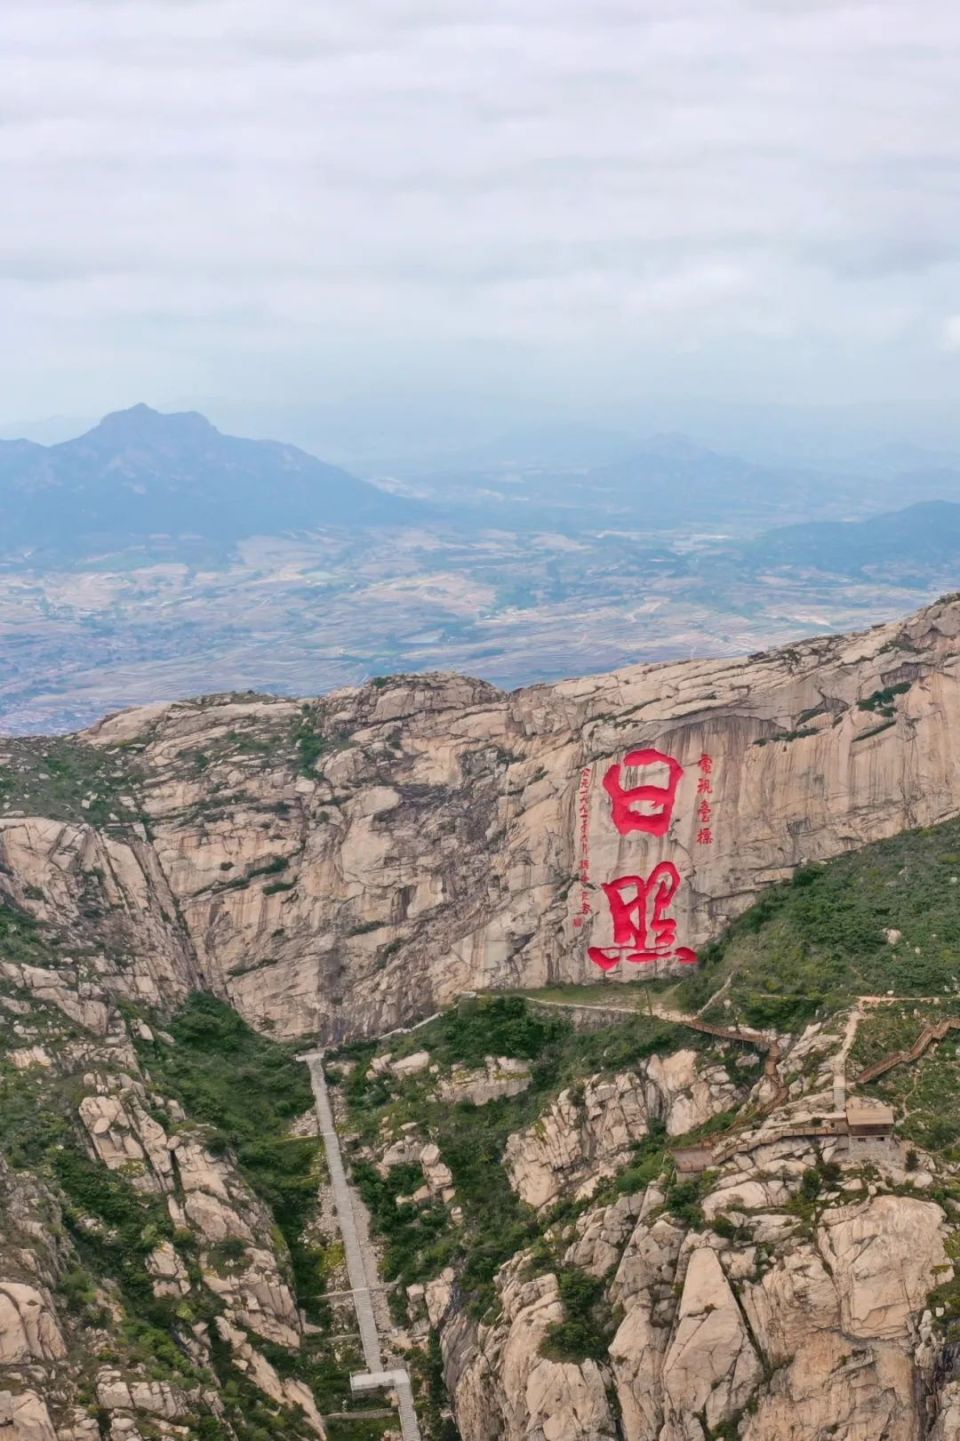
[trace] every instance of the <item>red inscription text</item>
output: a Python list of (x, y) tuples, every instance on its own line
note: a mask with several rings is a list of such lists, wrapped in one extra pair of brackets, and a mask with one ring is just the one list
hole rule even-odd
[(696, 963), (695, 953), (687, 948), (676, 946), (676, 920), (668, 913), (682, 881), (676, 865), (669, 860), (658, 864), (647, 878), (636, 875), (622, 877), (602, 886), (609, 904), (613, 925), (613, 947), (589, 947), (589, 958), (603, 970), (611, 970), (623, 960), (637, 964), (651, 963), (661, 959), (672, 959), (685, 964)]
[[(612, 765), (603, 777), (603, 784), (611, 798), (613, 823), (621, 836), (636, 831), (655, 836), (665, 836), (669, 828), (676, 799), (677, 788), (684, 769), (677, 760), (653, 748), (638, 750), (628, 753), (623, 760)], [(656, 766), (667, 767), (668, 776), (665, 784), (647, 783), (625, 788), (622, 779), (623, 768), (646, 768)]]

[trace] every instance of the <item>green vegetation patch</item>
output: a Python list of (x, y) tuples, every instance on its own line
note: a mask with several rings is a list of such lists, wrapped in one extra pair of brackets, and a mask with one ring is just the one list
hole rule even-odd
[(600, 1362), (608, 1360), (608, 1349), (616, 1328), (616, 1323), (605, 1297), (605, 1286), (602, 1280), (576, 1267), (565, 1267), (556, 1271), (560, 1296), (564, 1304), (565, 1316), (563, 1321), (551, 1325), (542, 1348), (543, 1354), (553, 1360), (580, 1363), (588, 1359)]
[[(390, 1047), (394, 1056), (425, 1048), (439, 1064), (479, 1066), (487, 1056), (507, 1056), (529, 1062), (532, 1085), (525, 1092), (478, 1107), (470, 1103), (448, 1104), (435, 1098), (435, 1077), (425, 1074), (400, 1080), (369, 1071), (377, 1047), (367, 1044), (344, 1047), (338, 1058), (354, 1060), (356, 1068), (341, 1082), (351, 1119), (363, 1141), (375, 1143), (386, 1127), (391, 1133), (410, 1120), (439, 1145), (442, 1159), (450, 1168), (464, 1223), (454, 1227), (445, 1206), (397, 1204), (424, 1183), (419, 1167), (396, 1168), (383, 1179), (367, 1161), (356, 1161), (352, 1170), (385, 1245), (385, 1275), (407, 1284), (432, 1278), (446, 1265), (455, 1265), (472, 1312), (483, 1315), (494, 1299), (493, 1277), (505, 1260), (536, 1241), (561, 1214), (575, 1215), (577, 1207), (563, 1200), (546, 1215), (526, 1206), (511, 1189), (502, 1161), (508, 1135), (534, 1122), (557, 1093), (593, 1074), (626, 1070), (654, 1054), (704, 1042), (704, 1038), (642, 1013), (600, 1030), (579, 1034), (562, 1014), (545, 1019), (520, 996), (482, 997), (441, 1017)], [(662, 1163), (661, 1141), (654, 1141), (652, 1155), (639, 1147), (634, 1175), (656, 1175)], [(330, 1077), (337, 1082), (337, 1057), (331, 1057)]]
[(51, 928), (40, 923), (10, 904), (0, 901), (0, 952), (5, 960), (42, 967), (50, 966), (54, 960), (52, 953), (59, 945), (59, 939)]
[(214, 1128), (209, 1144), (213, 1151), (231, 1149), (252, 1187), (271, 1210), (291, 1255), (299, 1299), (307, 1310), (323, 1310), (321, 1296), (326, 1287), (326, 1262), (324, 1250), (304, 1240), (304, 1230), (314, 1213), (321, 1166), (321, 1142), (315, 1137), (294, 1138), (288, 1134), (291, 1123), (314, 1105), (307, 1066), (296, 1060), (293, 1048), (257, 1034), (228, 1005), (206, 993), (194, 993), (168, 1027), (173, 1044), (164, 1041), (156, 1031), (153, 1042), (137, 1041), (141, 1056), (159, 1086), (180, 1101), (189, 1116)]
[[(917, 1061), (896, 1067), (865, 1087), (865, 1092), (892, 1105), (900, 1118), (897, 1129), (904, 1138), (932, 1152), (943, 1152), (949, 1161), (960, 1162), (960, 1030), (948, 1032), (942, 1041), (935, 1041)], [(919, 1015), (906, 1008), (883, 1008), (862, 1021), (847, 1070), (852, 1073), (892, 1052), (909, 1048), (929, 1023), (950, 1014), (960, 1016), (960, 1002), (939, 1008), (923, 1008)]]
[[(858, 994), (951, 995), (960, 991), (960, 819), (933, 827), (913, 830), (825, 863), (800, 868), (791, 881), (771, 888), (712, 945), (703, 950), (701, 970), (681, 983), (676, 992), (677, 1003), (692, 1010), (702, 1006), (728, 977), (732, 982), (724, 998), (732, 1001), (733, 1015), (748, 1024), (794, 1031), (818, 1014), (841, 1008)], [(884, 932), (899, 929), (902, 941), (890, 946)]]
[(74, 822), (86, 822), (97, 827), (128, 824), (141, 818), (137, 794), (142, 775), (136, 752), (128, 747), (99, 748), (73, 737), (4, 739), (4, 760), (0, 767), (0, 814), (14, 810)]
[(876, 713), (891, 719), (895, 715), (896, 698), (910, 689), (911, 682), (905, 681), (876, 691), (858, 703), (858, 710)]

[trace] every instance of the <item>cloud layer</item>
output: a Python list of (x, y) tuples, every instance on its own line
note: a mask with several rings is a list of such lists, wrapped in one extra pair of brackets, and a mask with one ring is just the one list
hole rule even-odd
[(960, 298), (960, 6), (942, 0), (534, 0), (43, 0), (7, 0), (0, 104), (2, 403), (6, 415), (99, 409), (141, 397), (308, 398), (457, 383), (629, 407), (634, 391), (828, 399), (939, 392), (956, 384)]

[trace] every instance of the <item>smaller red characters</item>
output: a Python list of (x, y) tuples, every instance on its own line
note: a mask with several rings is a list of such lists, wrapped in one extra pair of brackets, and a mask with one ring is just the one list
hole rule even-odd
[(697, 793), (701, 795), (707, 795), (712, 794), (713, 789), (712, 782), (708, 777), (702, 777), (698, 780), (697, 787)]
[(708, 827), (702, 827), (697, 834), (696, 841), (698, 845), (712, 845), (713, 841), (713, 835), (712, 830)]
[(702, 753), (698, 763), (698, 767), (704, 775), (708, 775), (712, 772), (713, 766), (713, 757), (706, 753)]
[(706, 823), (710, 822), (712, 815), (712, 806), (708, 801), (703, 800), (698, 807), (698, 818), (701, 822)]

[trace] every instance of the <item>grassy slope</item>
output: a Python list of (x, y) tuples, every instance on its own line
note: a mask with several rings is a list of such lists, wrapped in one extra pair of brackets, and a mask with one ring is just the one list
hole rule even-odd
[[(434, 1139), (451, 1170), (464, 1224), (453, 1226), (443, 1205), (397, 1205), (397, 1200), (423, 1184), (419, 1166), (397, 1167), (384, 1179), (368, 1161), (356, 1160), (352, 1168), (386, 1244), (386, 1276), (407, 1283), (434, 1278), (447, 1263), (457, 1265), (472, 1310), (481, 1314), (493, 1299), (493, 1276), (500, 1265), (519, 1250), (536, 1242), (549, 1225), (578, 1208), (562, 1201), (546, 1215), (533, 1212), (511, 1190), (501, 1161), (508, 1136), (536, 1119), (560, 1090), (596, 1073), (625, 1071), (656, 1052), (671, 1052), (681, 1046), (708, 1047), (704, 1038), (642, 1013), (599, 1031), (577, 1034), (566, 1017), (538, 1017), (520, 997), (479, 998), (467, 1012), (452, 1011), (398, 1043), (387, 1043), (392, 1056), (423, 1048), (442, 1069), (459, 1062), (478, 1067), (487, 1056), (507, 1056), (529, 1061), (533, 1084), (522, 1095), (482, 1105), (444, 1103), (435, 1097), (436, 1078), (428, 1073), (403, 1079), (371, 1075), (369, 1068), (375, 1046), (345, 1047), (327, 1068), (332, 1081), (339, 1081), (338, 1059), (357, 1062), (340, 1083), (361, 1144), (395, 1132), (407, 1121), (416, 1121), (421, 1135)], [(612, 1189), (637, 1189), (659, 1171), (663, 1155), (662, 1139), (654, 1136)]]
[[(960, 819), (934, 827), (910, 831), (821, 865), (802, 868), (790, 882), (770, 889), (703, 954), (703, 969), (677, 987), (676, 1001), (692, 1009), (702, 1005), (728, 977), (732, 1013), (748, 1023), (794, 1030), (821, 1012), (839, 1009), (857, 994), (950, 995), (960, 992)], [(884, 935), (886, 929), (902, 931), (902, 940), (891, 946)]]

